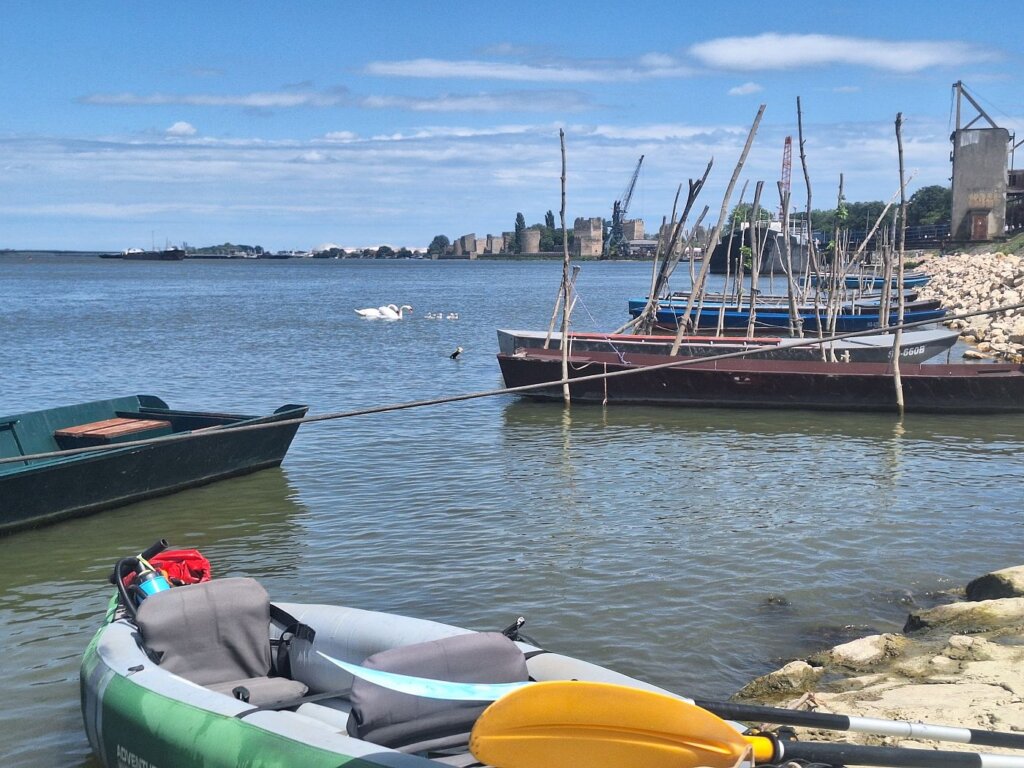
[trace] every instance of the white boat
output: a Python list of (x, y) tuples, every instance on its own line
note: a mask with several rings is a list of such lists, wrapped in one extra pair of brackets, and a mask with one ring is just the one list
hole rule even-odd
[[(871, 334), (828, 342), (822, 345), (811, 344), (791, 346), (797, 339), (778, 337), (735, 337), (685, 336), (678, 354), (685, 357), (704, 357), (746, 350), (756, 351), (755, 358), (783, 360), (822, 360), (821, 347), (835, 355), (836, 360), (848, 362), (885, 362), (891, 359), (894, 337), (890, 334)], [(641, 335), (570, 332), (569, 350), (577, 353), (606, 352), (624, 354), (669, 355), (675, 337), (664, 335)], [(944, 328), (904, 331), (901, 338), (900, 357), (901, 362), (919, 363), (948, 351), (960, 336), (957, 331)], [(499, 354), (512, 356), (518, 351), (543, 348), (549, 335), (543, 331), (515, 330), (498, 330)], [(561, 333), (555, 332), (550, 335), (548, 349), (561, 349)]]

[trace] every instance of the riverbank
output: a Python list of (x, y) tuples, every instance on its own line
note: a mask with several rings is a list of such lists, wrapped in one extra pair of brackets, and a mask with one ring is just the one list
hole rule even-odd
[[(938, 299), (951, 313), (965, 313), (1024, 303), (1024, 258), (1014, 254), (1024, 252), (1024, 236), (1005, 243), (1003, 251), (965, 252), (947, 255), (932, 255), (924, 257), (919, 267), (931, 276), (929, 282), (918, 291), (921, 299)], [(999, 358), (1014, 362), (1024, 362), (1024, 308), (949, 322), (949, 327), (961, 330), (963, 341), (975, 346), (964, 356), (976, 358)]]
[[(943, 596), (949, 601), (929, 609), (912, 610), (902, 632), (867, 636), (789, 663), (782, 668), (752, 681), (734, 696), (744, 702), (884, 719), (916, 721), (990, 730), (1024, 732), (1024, 565), (987, 574)], [(1021, 754), (994, 748), (840, 732), (796, 728), (798, 738), (879, 745)]]

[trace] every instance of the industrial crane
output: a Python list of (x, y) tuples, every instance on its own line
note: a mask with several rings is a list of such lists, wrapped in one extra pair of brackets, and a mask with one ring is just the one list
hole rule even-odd
[[(784, 147), (780, 185), (780, 197), (789, 195), (791, 188), (792, 156), (792, 136), (785, 136)], [(784, 220), (786, 212), (782, 207), (782, 201), (780, 198), (780, 220)]]
[(614, 202), (610, 230), (605, 241), (604, 257), (624, 256), (627, 249), (623, 225), (645, 155), (641, 155), (629, 182), (620, 199)]

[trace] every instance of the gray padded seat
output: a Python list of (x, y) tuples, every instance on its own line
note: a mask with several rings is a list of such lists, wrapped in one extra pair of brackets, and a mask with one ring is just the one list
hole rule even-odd
[(271, 669), (270, 622), (270, 600), (264, 588), (252, 578), (224, 578), (197, 584), (176, 587), (150, 596), (139, 606), (136, 619), (144, 644), (162, 668), (186, 679), (230, 696), (234, 688), (241, 686), (248, 690), (250, 705), (261, 706), (276, 704), (303, 696), (308, 690), (304, 684), (285, 678), (268, 676)]
[[(349, 734), (370, 742), (407, 752), (419, 752), (446, 749), (467, 744), (473, 724), (489, 703), (436, 700), (398, 692), (370, 683), (357, 677), (354, 681), (350, 697), (352, 706), (347, 726)], [(509, 683), (529, 680), (525, 656), (512, 641), (500, 633), (469, 633), (391, 649), (374, 654), (364, 661), (363, 666), (373, 669), (447, 681), (485, 683)]]

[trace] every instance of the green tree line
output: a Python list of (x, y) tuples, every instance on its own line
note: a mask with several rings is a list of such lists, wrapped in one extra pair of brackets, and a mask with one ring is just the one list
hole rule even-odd
[[(839, 229), (868, 230), (873, 226), (888, 204), (882, 201), (852, 202), (841, 200), (837, 208), (821, 209), (811, 209), (811, 227), (812, 231), (832, 232), (838, 223)], [(940, 185), (919, 188), (908, 200), (907, 226), (919, 226), (949, 224), (951, 217), (951, 189)], [(735, 225), (749, 220), (751, 205), (744, 203), (734, 207), (730, 220)], [(898, 211), (898, 204), (894, 203), (886, 213), (882, 225), (891, 225)], [(758, 212), (759, 220), (770, 220), (774, 216), (762, 206)], [(804, 212), (798, 211), (790, 217), (802, 221), (805, 217)]]

